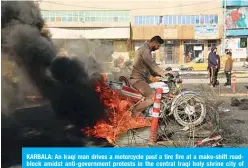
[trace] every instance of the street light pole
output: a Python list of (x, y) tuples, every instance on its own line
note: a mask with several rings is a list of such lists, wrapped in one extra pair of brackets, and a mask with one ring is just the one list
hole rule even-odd
[(224, 22), (223, 20), (223, 29), (222, 44), (222, 55), (224, 55), (225, 51), (225, 46), (226, 32), (226, 24), (225, 26), (226, 22), (226, 8), (227, 0), (224, 0), (224, 5), (223, 18)]

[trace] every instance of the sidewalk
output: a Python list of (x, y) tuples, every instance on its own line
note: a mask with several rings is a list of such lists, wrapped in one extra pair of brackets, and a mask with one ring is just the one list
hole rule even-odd
[[(183, 78), (182, 76), (183, 83), (181, 84), (207, 84), (209, 83), (209, 79), (208, 78), (200, 79), (190, 78), (192, 79), (187, 78)], [(236, 78), (236, 83), (241, 83), (248, 84), (248, 78)], [(219, 78), (218, 80), (220, 84), (224, 84), (226, 81), (226, 79), (224, 78)]]
[[(246, 72), (248, 73), (248, 68), (243, 67), (244, 63), (245, 62), (234, 62), (233, 65), (233, 71)], [(171, 67), (173, 70), (178, 71), (179, 71), (179, 67), (182, 67), (180, 66), (184, 64), (162, 64), (164, 65), (160, 64), (162, 66), (166, 68), (167, 67)], [(188, 73), (188, 72), (192, 73), (189, 71), (183, 71)], [(194, 72), (198, 72), (196, 71), (191, 71)], [(205, 72), (203, 71), (198, 71), (201, 72)]]

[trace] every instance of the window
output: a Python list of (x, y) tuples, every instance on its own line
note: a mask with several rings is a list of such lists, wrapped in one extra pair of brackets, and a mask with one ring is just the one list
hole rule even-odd
[(201, 15), (200, 18), (200, 24), (204, 24), (205, 23), (204, 18), (205, 17)]
[(139, 24), (139, 17), (136, 16), (134, 19), (134, 23), (137, 24)]
[(164, 18), (162, 16), (162, 22), (160, 22), (161, 20), (160, 16), (155, 16), (154, 19), (154, 23), (157, 25), (163, 23), (164, 23)]
[(55, 22), (56, 18), (55, 19), (56, 13), (54, 12), (50, 12), (49, 15), (49, 21), (54, 22)]
[(164, 19), (164, 24), (168, 25), (169, 23), (169, 16), (165, 16)]
[(178, 16), (178, 24), (182, 24), (181, 19), (182, 21), (182, 16)]
[(66, 21), (68, 22), (72, 22), (73, 14), (73, 12), (68, 12), (67, 10), (66, 15)]
[(189, 22), (192, 24), (196, 24), (195, 16), (193, 15), (191, 16), (190, 17), (191, 21)]
[(214, 21), (215, 24), (218, 24), (218, 16), (216, 14), (214, 17), (215, 20)]
[(172, 16), (172, 24), (178, 24), (177, 20), (177, 16)]
[(129, 13), (129, 11), (41, 11), (42, 16), (45, 21), (60, 22), (115, 22), (113, 21), (118, 22), (123, 21), (121, 22), (126, 22), (130, 20)]
[(172, 16), (168, 16), (168, 24), (172, 24)]
[(178, 15), (180, 16), (174, 15), (169, 15), (165, 16), (136, 16), (135, 19), (135, 24), (150, 25), (155, 25), (162, 24), (169, 25), (186, 24), (190, 25), (203, 24), (217, 24), (218, 22), (218, 16), (216, 15)]
[(200, 23), (199, 16), (195, 16), (195, 20), (196, 24), (199, 24)]
[(163, 17), (161, 16), (159, 16), (159, 24), (162, 24), (163, 22)]
[(148, 24), (148, 18), (149, 17), (145, 16), (143, 18), (143, 24)]
[(190, 16), (185, 16), (186, 18), (186, 24), (191, 24), (190, 21)]
[(75, 11), (74, 13), (73, 11), (73, 22), (78, 22), (79, 16), (79, 12)]
[(83, 12), (79, 12), (79, 22), (85, 22), (85, 13)]
[(88, 22), (90, 21), (90, 14), (87, 10), (85, 13), (85, 21)]
[(144, 23), (144, 17), (142, 15), (140, 18), (140, 24), (143, 25)]
[(182, 16), (182, 22), (181, 20), (182, 24), (186, 24), (186, 16)]
[(67, 22), (66, 12), (62, 12), (61, 14), (62, 18), (62, 22)]
[(205, 15), (205, 24), (209, 24), (209, 15)]
[(210, 15), (209, 18), (209, 23), (211, 24), (215, 23), (214, 15)]
[(149, 22), (147, 23), (151, 24), (155, 24), (154, 19), (154, 17), (153, 16), (149, 16)]
[(138, 24), (141, 25), (142, 23), (142, 17), (139, 16), (138, 19)]
[(247, 48), (247, 38), (240, 38), (240, 48)]

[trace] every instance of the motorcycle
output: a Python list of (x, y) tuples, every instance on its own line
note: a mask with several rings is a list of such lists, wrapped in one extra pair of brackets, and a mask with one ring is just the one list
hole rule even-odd
[[(196, 126), (202, 124), (205, 118), (206, 114), (206, 106), (204, 101), (202, 97), (197, 93), (192, 91), (188, 91), (181, 89), (180, 85), (182, 82), (181, 76), (178, 72), (174, 72), (174, 74), (170, 74), (165, 78), (157, 78), (157, 81), (152, 82), (149, 84), (152, 89), (161, 88), (163, 90), (161, 102), (161, 107), (160, 118), (167, 118), (173, 116), (177, 123), (185, 127)], [(114, 82), (112, 80), (109, 84), (113, 89), (117, 89), (123, 94), (127, 96), (132, 100), (137, 103), (141, 102), (143, 97), (138, 90), (132, 88), (127, 78), (120, 75), (119, 82)], [(144, 113), (151, 116), (152, 110), (152, 105), (146, 109)], [(165, 70), (171, 70), (169, 67)]]

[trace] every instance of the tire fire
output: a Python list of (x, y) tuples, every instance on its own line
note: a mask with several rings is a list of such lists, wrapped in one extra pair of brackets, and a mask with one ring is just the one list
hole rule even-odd
[(106, 138), (110, 143), (114, 144), (119, 136), (123, 133), (127, 132), (129, 129), (142, 128), (140, 127), (150, 126), (150, 122), (149, 120), (144, 118), (145, 117), (132, 117), (131, 115), (131, 111), (132, 109), (135, 104), (129, 98), (125, 96), (120, 94), (118, 91), (114, 90), (105, 84), (100, 82), (96, 85), (96, 90), (95, 90), (98, 94), (102, 103), (104, 104), (106, 113), (107, 113), (108, 118), (109, 119), (105, 120), (102, 119), (97, 122), (93, 128), (88, 127), (84, 129), (82, 129), (83, 133), (84, 133), (89, 136), (93, 136), (99, 138)]

